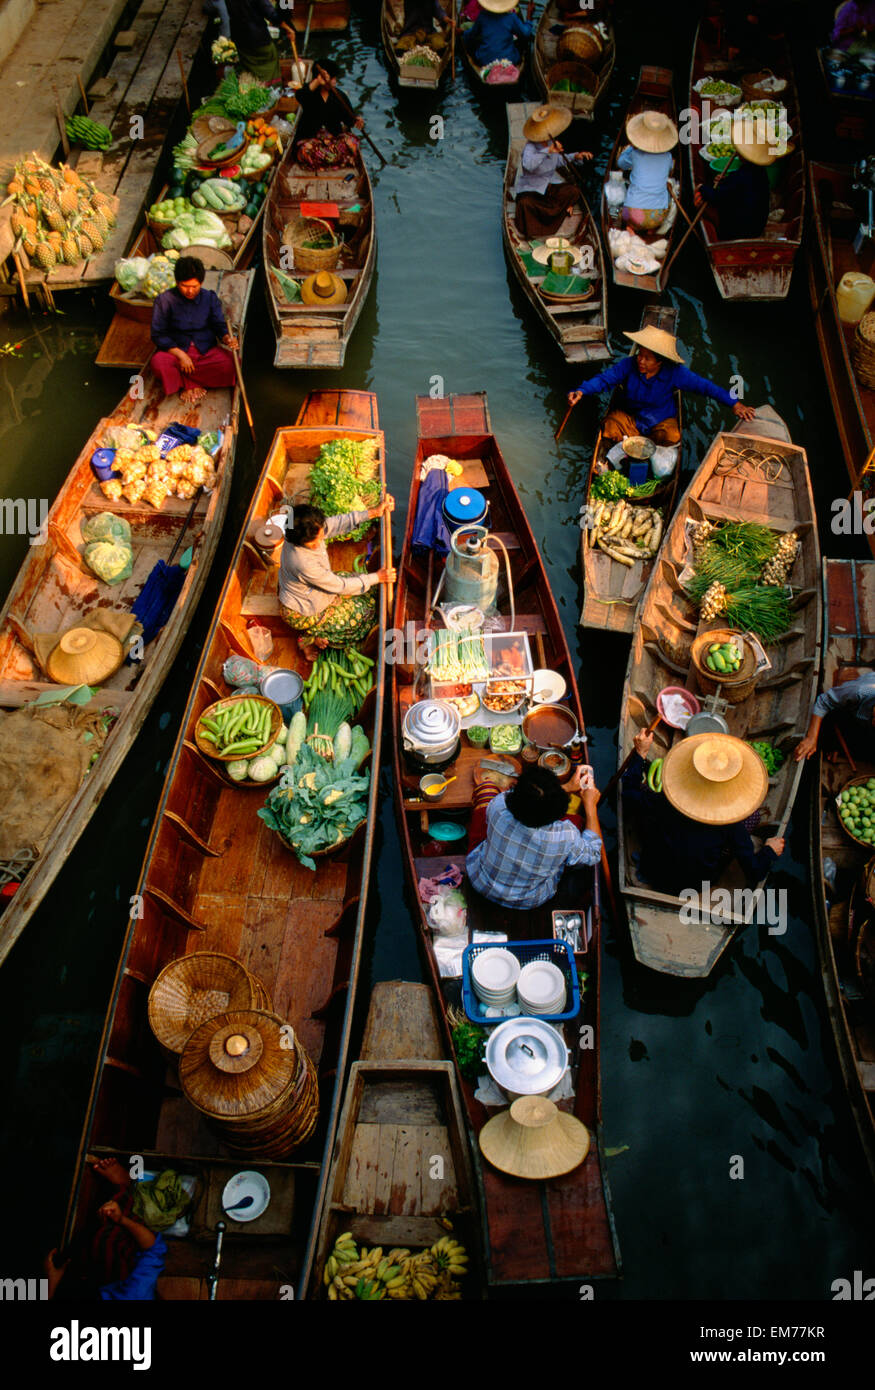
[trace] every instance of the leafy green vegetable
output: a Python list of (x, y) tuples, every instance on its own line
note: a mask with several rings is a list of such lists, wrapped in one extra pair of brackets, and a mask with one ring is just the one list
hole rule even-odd
[(629, 481), (625, 474), (617, 470), (610, 470), (596, 475), (593, 480), (590, 491), (590, 499), (613, 501), (625, 496), (629, 490)]
[(247, 119), (268, 107), (272, 100), (272, 93), (269, 88), (255, 84), (241, 92), (237, 70), (232, 70), (222, 81), (213, 96), (193, 114), (193, 119), (207, 115), (224, 115), (235, 120)]
[(750, 741), (750, 745), (760, 757), (765, 765), (770, 777), (779, 771), (786, 759), (784, 753), (768, 740)]
[[(331, 516), (375, 506), (379, 502), (381, 494), (376, 453), (376, 442), (345, 439), (336, 439), (323, 445), (310, 474), (310, 501)], [(360, 539), (366, 532), (370, 523), (364, 523), (344, 539)]]
[(300, 749), (293, 767), (287, 767), (282, 771), (279, 784), (269, 793), (267, 800), (257, 814), (296, 854), (302, 864), (313, 871), (316, 866), (311, 853), (344, 843), (366, 817), (370, 770), (358, 776), (355, 754), (337, 764), (324, 760), (306, 741)]
[(464, 1023), (453, 1029), (451, 1036), (460, 1072), (467, 1080), (476, 1081), (483, 1062), (483, 1050), (487, 1035), (486, 1030), (470, 1023)]

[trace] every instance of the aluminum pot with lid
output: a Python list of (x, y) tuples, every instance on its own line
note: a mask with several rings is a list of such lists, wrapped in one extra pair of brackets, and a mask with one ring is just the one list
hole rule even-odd
[(402, 740), (405, 753), (420, 762), (430, 764), (444, 763), (454, 755), (458, 746), (461, 723), (461, 716), (455, 706), (444, 700), (428, 699), (413, 704), (407, 711), (402, 722)]
[(493, 1080), (509, 1095), (515, 1098), (524, 1095), (546, 1095), (556, 1087), (567, 1072), (570, 1062), (569, 1050), (557, 1030), (545, 1021), (529, 1017), (521, 1017), (506, 1020), (492, 1031), (486, 1047), (486, 1066)]

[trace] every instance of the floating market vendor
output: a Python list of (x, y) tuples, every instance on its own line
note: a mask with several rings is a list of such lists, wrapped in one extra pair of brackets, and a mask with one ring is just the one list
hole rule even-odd
[(811, 757), (816, 750), (821, 726), (826, 717), (833, 718), (852, 751), (871, 759), (875, 753), (875, 671), (865, 670), (855, 678), (824, 691), (815, 701), (806, 734), (796, 747), (794, 757), (797, 761)]
[(433, 31), (433, 22), (437, 21), (441, 27), (449, 22), (449, 17), (439, 0), (404, 0), (404, 23), (399, 37), (415, 34), (422, 29), (427, 35)]
[(520, 0), (479, 0), (480, 13), (469, 30), (464, 31), (463, 41), (475, 63), (482, 68), (500, 61), (509, 62), (518, 68), (522, 63), (527, 42), (533, 36), (534, 28), (532, 23), (521, 19), (515, 11)]
[(787, 148), (786, 142), (763, 120), (740, 115), (733, 118), (731, 143), (737, 152), (734, 164), (713, 186), (703, 186), (694, 190), (694, 204), (700, 208), (704, 202), (710, 206), (705, 218), (713, 223), (716, 238), (722, 241), (757, 239), (763, 235), (770, 211), (770, 185), (767, 170)]
[(205, 269), (203, 263), (195, 256), (183, 255), (178, 258), (174, 267), (176, 287), (160, 294), (154, 301), (150, 333), (156, 349), (151, 359), (151, 367), (158, 376), (165, 394), (169, 396), (179, 392), (181, 400), (187, 403), (197, 403), (205, 397), (207, 390), (234, 386), (235, 367), (231, 352), (238, 347), (238, 341), (229, 332), (219, 297), (214, 291), (203, 288)]
[(661, 112), (646, 110), (631, 116), (626, 124), (626, 134), (630, 142), (618, 156), (617, 167), (630, 175), (622, 212), (623, 220), (638, 233), (656, 232), (666, 218), (671, 202), (668, 183), (673, 163), (671, 152), (678, 142), (678, 129), (670, 117)]
[(279, 51), (268, 30), (268, 23), (281, 28), (289, 37), (294, 37), (294, 30), (283, 17), (283, 10), (268, 0), (226, 0), (230, 29), (230, 36), (236, 45), (240, 64), (263, 83), (275, 83), (280, 81), (281, 74)]
[[(526, 143), (522, 151), (513, 190), (516, 201), (515, 222), (517, 229), (528, 239), (550, 236), (557, 231), (578, 200), (578, 190), (575, 184), (565, 179), (559, 169), (566, 161), (562, 145), (555, 137), (567, 128), (573, 118), (569, 109), (547, 104), (537, 108), (526, 121), (523, 127)], [(592, 158), (591, 152), (581, 151), (570, 158), (587, 160)]]
[(332, 59), (320, 59), (314, 66), (312, 80), (295, 94), (301, 110), (296, 132), (296, 160), (304, 167), (314, 171), (355, 164), (360, 142), (350, 130), (364, 130), (364, 120), (359, 116), (355, 116), (348, 99), (336, 85), (340, 69)]
[(625, 805), (637, 808), (637, 834), (641, 847), (638, 871), (642, 880), (656, 890), (676, 896), (686, 889), (698, 889), (705, 882), (714, 882), (733, 859), (738, 862), (752, 885), (765, 877), (786, 847), (783, 837), (767, 838), (762, 849), (756, 851), (747, 824), (764, 800), (768, 789), (768, 773), (757, 753), (744, 741), (725, 734), (705, 734), (687, 738), (672, 747), (662, 766), (662, 792), (653, 791), (644, 780), (653, 734), (645, 730), (635, 736), (633, 757), (621, 780)]
[(584, 396), (593, 395), (606, 388), (622, 386), (623, 396), (620, 407), (609, 412), (603, 426), (604, 438), (618, 442), (627, 436), (646, 435), (659, 445), (672, 445), (680, 442), (680, 429), (675, 413), (674, 390), (688, 391), (714, 399), (729, 407), (738, 418), (749, 421), (755, 417), (755, 409), (737, 401), (722, 387), (690, 371), (678, 354), (675, 336), (651, 325), (623, 335), (638, 345), (638, 353), (621, 358), (568, 394), (570, 404), (575, 405)]
[(287, 531), (281, 554), (278, 594), (283, 615), (288, 625), (301, 634), (300, 644), (303, 654), (311, 660), (326, 647), (344, 648), (361, 642), (374, 627), (376, 620), (376, 596), (372, 591), (376, 585), (393, 583), (397, 572), (391, 566), (369, 573), (334, 572), (331, 567), (325, 540), (347, 534), (366, 522), (394, 510), (394, 499), (387, 495), (378, 506), (326, 518), (321, 508), (308, 505), (295, 507), (293, 525)]
[[(475, 785), (466, 869), (470, 882), (481, 895), (508, 908), (527, 909), (537, 907), (555, 897), (563, 871), (578, 865), (595, 865), (600, 862), (602, 846), (597, 816), (598, 793), (594, 786), (582, 788), (580, 769), (565, 787), (548, 768), (526, 767), (514, 784), (497, 774), (484, 775), (479, 767), (474, 774)], [(583, 816), (569, 813), (569, 791), (579, 796)]]

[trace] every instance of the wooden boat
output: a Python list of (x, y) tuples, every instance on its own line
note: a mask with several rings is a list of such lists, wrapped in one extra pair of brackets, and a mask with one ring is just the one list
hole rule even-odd
[[(177, 555), (190, 546), (195, 551), (170, 619), (145, 650), (143, 662), (123, 665), (88, 702), (90, 710), (116, 710), (117, 717), (91, 770), (55, 822), (31, 868), (0, 918), (0, 959), (2, 963), (66, 861), (125, 758), (179, 650), (207, 578), (227, 513), (238, 428), (239, 390), (214, 390), (197, 406), (184, 406), (177, 397), (163, 399), (158, 381), (150, 373), (141, 393), (126, 394), (111, 417), (100, 420), (82, 449), (47, 516), (48, 542), (31, 546), (0, 613), (0, 707), (10, 712), (57, 688), (43, 673), (33, 653), (33, 634), (63, 630), (73, 624), (77, 616), (96, 607), (128, 611), (156, 563), (167, 560), (183, 528), (186, 534)], [(190, 502), (169, 496), (158, 511), (146, 503), (110, 502), (101, 491), (91, 468), (91, 457), (110, 425), (138, 424), (159, 431), (175, 421), (209, 432), (220, 427), (224, 436), (217, 460), (218, 484), (210, 493), (202, 493), (189, 523)], [(135, 560), (130, 578), (113, 587), (100, 582), (84, 564), (81, 525), (87, 518), (108, 511), (129, 520)], [(250, 290), (250, 273), (226, 275), (220, 287), (226, 312), (243, 324)]]
[[(626, 133), (628, 119), (644, 110), (656, 111), (668, 116), (677, 124), (677, 115), (672, 85), (673, 71), (664, 68), (645, 66), (640, 69), (638, 85), (623, 119), (607, 166), (605, 182), (609, 173), (618, 169), (618, 158), (629, 143)], [(673, 248), (678, 228), (677, 210), (672, 206), (673, 219), (669, 228), (662, 236), (657, 232), (643, 234), (635, 229), (637, 234), (646, 244), (663, 238), (668, 244), (657, 271), (638, 275), (618, 267), (610, 251), (609, 230), (612, 226), (603, 189), (600, 213), (603, 244), (607, 250), (614, 283), (625, 287), (638, 289), (654, 294), (660, 294), (667, 285)], [(676, 183), (675, 196), (680, 198), (682, 179), (682, 168), (679, 144), (674, 149), (670, 178)]]
[[(382, 0), (380, 19), (381, 37), (389, 71), (396, 79), (400, 87), (406, 90), (435, 91), (445, 76), (457, 49), (448, 42), (440, 55), (440, 63), (431, 65), (417, 65), (406, 62), (404, 54), (396, 50), (396, 45), (404, 23), (404, 0)], [(447, 0), (444, 10), (456, 20), (456, 0)]]
[[(225, 1243), (218, 1297), (231, 1299), (291, 1297), (279, 1287), (292, 1288), (305, 1271), (312, 1215), (319, 1209), (340, 1106), (359, 972), (377, 810), (383, 665), (358, 717), (374, 746), (367, 821), (339, 853), (320, 856), (315, 873), (304, 867), (256, 815), (264, 789), (232, 783), (196, 747), (194, 731), (203, 709), (224, 693), (223, 664), (228, 655), (255, 656), (246, 625), (254, 620), (272, 633), (272, 663), (306, 673), (309, 668), (278, 606), (275, 568), (249, 539), (254, 527), (274, 512), (282, 498), (306, 495), (308, 474), (322, 444), (334, 438), (376, 439), (384, 482), (383, 436), (378, 427), (376, 398), (369, 392), (331, 390), (310, 395), (295, 427), (276, 432), (212, 620), (162, 792), (138, 889), (142, 915), (130, 920), (102, 1038), (68, 1212), (66, 1239), (92, 1226), (99, 1201), (106, 1199), (84, 1156), (142, 1154), (148, 1163), (197, 1177), (202, 1196), (192, 1215), (190, 1237), (172, 1241), (159, 1292), (165, 1300), (206, 1298), (205, 1279), (212, 1267), (223, 1184), (236, 1170), (254, 1167), (268, 1179), (272, 1199), (263, 1220), (231, 1230)], [(277, 1014), (290, 1021), (317, 1070), (321, 1113), (316, 1134), (287, 1160), (236, 1159), (185, 1098), (147, 1024), (146, 1003), (151, 984), (168, 961), (203, 949), (236, 956), (261, 979)], [(336, 543), (336, 565), (347, 570), (366, 547), (367, 541)], [(384, 518), (376, 555), (392, 554), (388, 520)], [(380, 588), (380, 641), (385, 627), (385, 599)]]
[[(600, 1086), (598, 1058), (600, 913), (598, 875), (592, 879), (591, 935), (583, 964), (588, 973), (583, 1012), (565, 1035), (574, 1055), (575, 1099), (560, 1102), (587, 1125), (595, 1141), (584, 1164), (568, 1175), (545, 1182), (525, 1182), (505, 1176), (480, 1159), (475, 1139), (490, 1113), (476, 1098), (471, 1083), (459, 1077), (475, 1154), (486, 1248), (487, 1281), (493, 1286), (618, 1276), (619, 1259), (601, 1145)], [(560, 671), (567, 685), (569, 703), (583, 730), (583, 719), (575, 678), (575, 667), (532, 530), (492, 430), (484, 394), (417, 399), (418, 441), (396, 597), (395, 627), (416, 637), (428, 624), (443, 564), (431, 551), (426, 559), (415, 553), (411, 544), (419, 490), (419, 463), (434, 453), (449, 455), (464, 465), (456, 486), (474, 486), (488, 499), (490, 530), (509, 548), (515, 597), (514, 629), (528, 633), (535, 665)], [(451, 863), (464, 869), (465, 854), (435, 856), (428, 814), (418, 796), (418, 773), (410, 774), (401, 751), (401, 720), (413, 697), (412, 670), (395, 664), (392, 669), (392, 712), (396, 806), (409, 885), (418, 902), (418, 880)], [(485, 928), (507, 932), (512, 940), (552, 937), (550, 904), (521, 916), (479, 901), (476, 905), (469, 898), (468, 933)], [(421, 905), (417, 914), (420, 940), (448, 1046), (451, 1025), (447, 1010), (460, 1005), (460, 982), (442, 977), (432, 947), (432, 932)], [(465, 743), (451, 769), (456, 778), (440, 802), (440, 819), (469, 817), (474, 771), (482, 753)], [(580, 1022), (592, 1027), (593, 1048), (577, 1048)], [(501, 630), (510, 630), (510, 619), (504, 615)]]
[[(343, 366), (346, 349), (370, 289), (376, 261), (376, 228), (372, 189), (367, 169), (359, 154), (355, 168), (335, 168), (315, 175), (293, 161), (293, 148), (288, 151), (267, 200), (267, 209), (262, 230), (267, 300), (276, 343), (274, 366), (283, 367), (318, 368)], [(333, 203), (339, 211), (330, 218), (343, 237), (341, 257), (335, 273), (346, 283), (348, 296), (344, 304), (327, 308), (287, 302), (272, 267), (282, 269), (283, 229), (293, 215), (299, 215), (302, 203)], [(289, 269), (286, 273), (302, 281), (310, 271)]]
[[(698, 610), (681, 588), (679, 577), (686, 563), (686, 520), (743, 520), (767, 525), (780, 534), (795, 530), (802, 544), (791, 575), (795, 619), (792, 628), (766, 651), (772, 666), (742, 703), (729, 704), (724, 714), (732, 734), (748, 740), (769, 739), (788, 756), (781, 769), (771, 778), (754, 841), (785, 833), (803, 768), (788, 755), (806, 729), (820, 670), (821, 624), (820, 560), (817, 527), (805, 450), (779, 438), (756, 436), (741, 422), (735, 431), (717, 435), (679, 504), (638, 611), (623, 694), (618, 755), (621, 761), (633, 750), (633, 737), (654, 721), (658, 693), (666, 686), (682, 686), (701, 696), (702, 689), (690, 653), (696, 635), (726, 622), (700, 622)], [(752, 921), (756, 908), (749, 898), (714, 923), (706, 910), (703, 920), (683, 924), (680, 898), (652, 890), (639, 876), (635, 860), (641, 844), (641, 827), (629, 816), (618, 795), (619, 882), (626, 904), (635, 957), (653, 970), (689, 978), (707, 976), (738, 930)], [(664, 755), (681, 734), (662, 722), (654, 732), (653, 757)], [(733, 891), (747, 886), (740, 867), (733, 862), (711, 887)], [(760, 425), (779, 436), (782, 424), (773, 414)]]
[[(723, 299), (742, 300), (768, 300), (785, 298), (789, 290), (793, 267), (803, 232), (806, 189), (799, 106), (789, 51), (785, 49), (784, 58), (775, 67), (776, 75), (787, 80), (788, 87), (781, 97), (792, 133), (791, 151), (772, 168), (777, 181), (772, 190), (772, 214), (762, 237), (732, 241), (719, 241), (713, 223), (704, 215), (696, 226), (717, 286)], [(707, 42), (700, 26), (694, 43), (688, 105), (694, 120), (702, 120), (702, 100), (694, 87), (701, 79), (712, 76), (738, 84), (744, 74), (728, 65)], [(705, 164), (694, 141), (688, 144), (692, 188), (702, 184)]]
[[(854, 488), (859, 488), (864, 467), (870, 463), (875, 442), (875, 393), (857, 377), (852, 353), (856, 325), (843, 323), (839, 314), (835, 287), (846, 272), (871, 270), (871, 255), (865, 260), (854, 250), (854, 240), (860, 225), (859, 211), (855, 209), (852, 170), (813, 162), (810, 169), (813, 236), (809, 239), (808, 256), (809, 287), (823, 366), (850, 481)], [(868, 542), (875, 554), (875, 537), (867, 535)]]
[[(630, 569), (591, 543), (590, 532), (581, 529), (581, 570), (584, 586), (584, 602), (580, 621), (582, 626), (630, 634), (634, 629), (637, 606), (654, 565), (654, 559), (636, 560)], [(660, 508), (666, 525), (674, 509), (682, 463), (683, 433), (674, 472), (649, 496), (641, 499), (642, 505)], [(647, 305), (642, 316), (642, 327), (651, 325), (676, 334), (677, 310), (670, 306)], [(613, 444), (604, 438), (602, 421), (593, 451), (586, 491), (586, 502), (590, 503), (593, 480), (604, 467), (610, 467), (606, 457)], [(676, 417), (683, 431), (682, 394), (677, 392), (675, 401)], [(607, 413), (619, 404), (617, 391), (612, 394)]]
[[(834, 746), (827, 723), (821, 733), (821, 748), (815, 755), (818, 794), (812, 799), (810, 861), (819, 954), (831, 1026), (834, 1034), (845, 1086), (871, 1173), (875, 1179), (875, 991), (875, 939), (871, 851), (845, 833), (835, 808), (835, 797), (850, 780), (875, 774), (875, 763), (866, 763), (856, 755), (852, 766), (844, 749)], [(875, 561), (824, 559), (823, 566), (825, 617), (823, 690), (875, 667)], [(828, 857), (836, 866), (834, 881), (827, 881), (823, 868)]]
[(578, 204), (566, 218), (557, 234), (566, 237), (589, 254), (591, 289), (588, 297), (571, 299), (545, 298), (541, 288), (548, 270), (545, 265), (541, 274), (528, 273), (535, 270), (536, 262), (523, 260), (542, 242), (525, 240), (515, 226), (515, 201), (512, 191), (525, 139), (522, 126), (537, 106), (534, 102), (507, 105), (509, 138), (508, 153), (503, 189), (503, 237), (508, 260), (523, 292), (554, 339), (568, 362), (596, 362), (610, 359), (611, 354), (607, 344), (607, 303), (604, 258), (596, 224), (581, 194), (578, 198)]
[[(506, 102), (516, 96), (525, 86), (526, 72), (529, 59), (528, 45), (522, 54), (519, 66), (519, 75), (514, 82), (489, 83), (483, 76), (483, 70), (474, 60), (464, 40), (466, 28), (457, 35), (457, 51), (460, 55), (475, 89), (480, 96), (487, 98), (497, 97)], [(528, 19), (531, 19), (533, 4), (529, 5)]]
[(297, 33), (308, 33), (342, 31), (348, 27), (350, 14), (350, 0), (307, 0), (293, 10), (290, 22)]
[[(444, 1221), (452, 1220), (453, 1237), (465, 1246), (472, 1260), (464, 1291), (470, 1299), (480, 1295), (480, 1243), (477, 1196), (463, 1109), (453, 1062), (444, 1060), (445, 1042), (429, 985), (383, 981), (374, 986), (360, 1059), (351, 1066), (327, 1184), (308, 1296), (325, 1297), (323, 1278), (326, 1262), (340, 1233), (350, 1230), (357, 1244), (385, 1249), (427, 1247), (448, 1233)], [(427, 1178), (437, 1156), (441, 1161), (439, 1177)]]
[(552, 104), (570, 107), (574, 119), (594, 119), (595, 110), (609, 83), (616, 56), (615, 31), (607, 18), (603, 22), (609, 36), (600, 64), (595, 68), (585, 65), (592, 80), (591, 90), (573, 93), (553, 89), (550, 84), (551, 75), (558, 81), (570, 74), (561, 70), (556, 74), (550, 71), (564, 61), (558, 50), (563, 34), (551, 32), (562, 24), (566, 34), (581, 25), (564, 17), (556, 0), (547, 0), (539, 20), (533, 43), (533, 71), (536, 84), (544, 99)]

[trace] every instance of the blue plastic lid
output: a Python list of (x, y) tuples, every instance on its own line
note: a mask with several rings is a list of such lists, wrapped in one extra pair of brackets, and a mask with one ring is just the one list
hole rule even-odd
[(448, 493), (443, 503), (444, 514), (448, 519), (462, 524), (471, 523), (476, 524), (483, 518), (487, 509), (486, 499), (480, 491), (470, 488), (458, 488)]
[(429, 823), (429, 833), (433, 839), (441, 841), (451, 841), (461, 839), (467, 834), (466, 827), (457, 822), (437, 821)]

